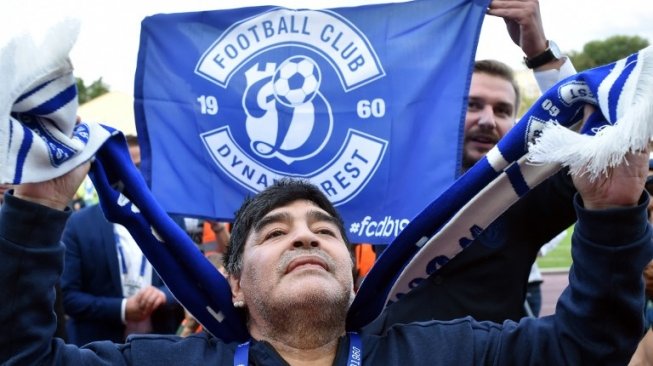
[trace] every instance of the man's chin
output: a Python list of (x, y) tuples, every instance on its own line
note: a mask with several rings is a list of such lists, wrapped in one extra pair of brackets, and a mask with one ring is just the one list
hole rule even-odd
[(287, 285), (294, 288), (299, 291), (300, 291), (304, 288), (318, 287), (317, 288), (326, 286), (329, 287), (337, 285), (338, 281), (329, 272), (312, 269), (305, 269), (307, 270), (294, 271), (286, 275), (284, 279)]
[(290, 296), (297, 299), (304, 298), (318, 298), (323, 297), (327, 298), (340, 297), (342, 293), (346, 293), (346, 286), (328, 273), (321, 273), (314, 271), (305, 271), (298, 273), (291, 273), (291, 276), (286, 276), (285, 281), (288, 281), (284, 285), (288, 294), (295, 294)]

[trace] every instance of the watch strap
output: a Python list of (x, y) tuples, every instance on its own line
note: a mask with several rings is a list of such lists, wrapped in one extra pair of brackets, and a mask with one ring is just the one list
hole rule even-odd
[(531, 58), (524, 57), (524, 61), (526, 66), (531, 69), (534, 69), (544, 65), (556, 59), (557, 58), (550, 46), (547, 40), (547, 48), (541, 53)]

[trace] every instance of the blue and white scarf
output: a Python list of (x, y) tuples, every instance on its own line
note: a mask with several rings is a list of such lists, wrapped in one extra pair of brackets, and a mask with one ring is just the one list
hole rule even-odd
[[(355, 329), (364, 326), (380, 314), (384, 307), (398, 300), (466, 247), (501, 214), (530, 190), (563, 167), (569, 167), (571, 174), (589, 174), (592, 179), (606, 172), (608, 168), (619, 164), (629, 151), (646, 148), (653, 133), (653, 47), (649, 47), (622, 60), (577, 74), (561, 81), (541, 96), (518, 123), (492, 150), (419, 214), (384, 252), (362, 284), (348, 315), (348, 328)], [(582, 119), (584, 106), (588, 104), (598, 108), (584, 124), (578, 134), (573, 130)]]
[[(358, 292), (349, 314), (348, 329), (358, 329), (374, 319), (389, 302), (395, 301), (418, 281), (436, 270), (458, 253), (498, 216), (529, 190), (564, 165), (575, 171), (588, 164), (590, 174), (597, 175), (620, 161), (629, 150), (645, 148), (652, 134), (653, 48), (648, 48), (621, 61), (581, 73), (561, 82), (539, 99), (528, 113), (492, 151), (421, 212), (382, 255)], [(168, 216), (152, 196), (140, 173), (131, 162), (122, 132), (94, 123), (75, 124), (76, 102), (74, 84), (67, 56), (77, 33), (77, 23), (68, 20), (53, 28), (45, 41), (36, 43), (26, 35), (0, 48), (0, 78), (5, 86), (0, 94), (0, 115), (6, 122), (0, 124), (0, 183), (38, 182), (62, 175), (95, 155), (91, 175), (108, 219), (126, 226), (173, 293), (209, 332), (226, 341), (241, 341), (249, 338), (243, 317), (233, 306), (228, 282), (201, 254), (190, 239)], [(585, 104), (597, 105), (602, 113), (595, 113), (579, 134), (567, 129), (579, 121)]]
[(44, 181), (61, 175), (89, 159), (111, 134), (99, 125), (83, 123), (75, 124), (78, 103), (75, 81), (68, 56), (79, 31), (79, 21), (70, 19), (56, 25), (43, 37), (39, 39), (29, 34), (19, 34), (0, 47), (0, 81), (3, 91), (0, 95), (0, 115), (6, 122), (0, 124), (0, 178), (3, 183), (15, 184)]

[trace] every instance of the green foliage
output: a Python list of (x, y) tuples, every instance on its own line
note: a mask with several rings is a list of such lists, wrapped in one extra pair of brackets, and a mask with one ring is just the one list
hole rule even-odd
[(573, 233), (573, 226), (568, 228), (566, 237), (552, 250), (544, 256), (537, 259), (537, 263), (540, 269), (569, 269), (572, 263), (571, 252), (571, 237)]
[(519, 108), (517, 115), (518, 118), (521, 118), (531, 107), (534, 103), (539, 97), (539, 95), (537, 96), (532, 96), (524, 95), (524, 93), (522, 93), (521, 100)]
[(638, 36), (615, 35), (604, 40), (597, 40), (591, 41), (585, 44), (581, 52), (576, 51), (572, 51), (568, 54), (572, 62), (578, 71), (581, 71), (598, 66), (607, 64), (619, 60), (648, 46), (650, 41)]
[[(591, 41), (585, 44), (582, 51), (570, 51), (568, 55), (577, 71), (581, 71), (598, 66), (605, 65), (626, 57), (648, 46), (650, 42), (646, 39), (638, 36), (615, 35), (604, 40), (597, 40)], [(529, 97), (522, 89), (522, 98), (517, 115), (519, 118), (525, 114), (540, 95)]]
[(109, 92), (109, 86), (102, 81), (102, 78), (97, 79), (87, 86), (81, 78), (76, 78), (76, 83), (78, 92), (78, 96), (79, 104), (81, 105), (108, 92)]

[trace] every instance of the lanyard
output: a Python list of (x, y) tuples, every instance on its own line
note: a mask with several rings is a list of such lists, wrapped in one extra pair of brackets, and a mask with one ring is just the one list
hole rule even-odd
[(129, 275), (130, 269), (133, 269), (133, 266), (128, 266), (125, 252), (125, 248), (122, 243), (120, 235), (116, 232), (114, 232), (120, 265), (122, 285), (123, 289), (123, 296), (130, 297), (142, 288), (145, 277), (146, 266), (147, 262), (145, 257), (141, 252), (141, 260), (138, 272), (138, 277)]
[[(123, 276), (127, 276), (128, 272), (128, 267), (126, 263), (125, 256), (122, 244), (118, 243), (118, 249), (120, 260), (121, 272)], [(140, 277), (143, 278), (145, 274), (146, 263), (146, 259), (144, 255), (142, 253), (141, 258), (141, 262), (139, 272)]]
[[(349, 332), (349, 349), (347, 366), (358, 366), (362, 364), (362, 342), (359, 334), (353, 332)], [(248, 356), (250, 344), (250, 340), (246, 342), (238, 345), (235, 351), (234, 360), (234, 366), (248, 366)]]

